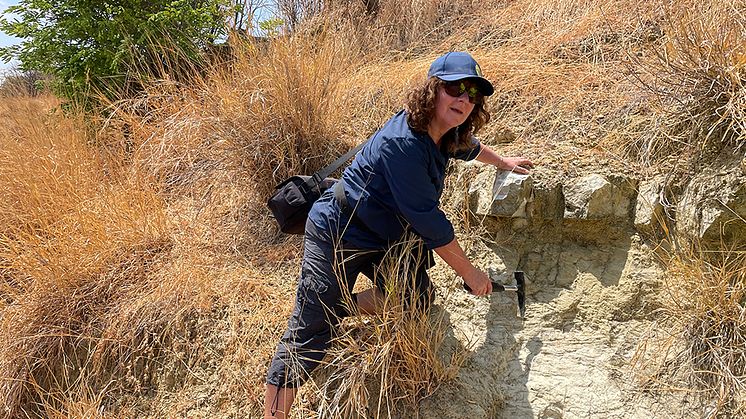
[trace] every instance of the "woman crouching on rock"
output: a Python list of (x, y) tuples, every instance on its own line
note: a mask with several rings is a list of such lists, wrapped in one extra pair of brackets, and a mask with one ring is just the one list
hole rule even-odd
[(374, 277), (373, 272), (389, 248), (399, 241), (406, 230), (410, 230), (420, 237), (428, 257), (421, 258), (409, 268), (414, 272), (413, 290), (417, 304), (428, 307), (433, 297), (433, 289), (426, 270), (432, 265), (432, 249), (462, 277), (474, 295), (491, 294), (492, 287), (488, 276), (469, 261), (455, 237), (453, 227), (439, 207), (447, 164), (450, 158), (478, 161), (523, 174), (534, 165), (525, 158), (503, 158), (473, 137), (489, 120), (490, 116), (485, 108), (484, 97), (493, 94), (495, 88), (484, 78), (477, 62), (467, 52), (450, 52), (436, 59), (429, 68), (427, 81), (409, 92), (405, 108), (390, 119), (360, 151), (335, 187), (326, 191), (311, 209), (305, 229), (304, 252), (295, 306), (268, 371), (264, 414), (265, 418), (286, 418), (298, 388), (322, 360), (330, 344), (332, 329), (349, 312), (343, 301), (343, 295), (350, 295), (358, 274), (363, 273), (377, 285), (352, 297), (360, 313), (373, 314), (381, 307), (384, 296), (382, 280)]

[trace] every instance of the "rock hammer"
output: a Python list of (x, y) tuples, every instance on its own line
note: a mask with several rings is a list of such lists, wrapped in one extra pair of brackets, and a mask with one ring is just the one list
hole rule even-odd
[[(524, 272), (515, 270), (514, 275), (516, 281), (516, 285), (505, 285), (492, 281), (492, 288), (493, 292), (513, 291), (517, 293), (518, 306), (521, 318), (525, 318), (525, 281)], [(471, 289), (465, 282), (463, 285), (467, 291), (471, 291)]]

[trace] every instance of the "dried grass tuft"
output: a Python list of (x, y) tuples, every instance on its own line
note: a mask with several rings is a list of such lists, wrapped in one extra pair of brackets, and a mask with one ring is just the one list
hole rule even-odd
[(10, 417), (19, 415), (35, 404), (42, 405), (65, 400), (53, 394), (81, 384), (77, 381), (87, 358), (87, 348), (100, 337), (100, 315), (110, 307), (119, 291), (139, 281), (170, 246), (163, 202), (146, 178), (119, 170), (110, 156), (101, 153), (89, 144), (82, 120), (48, 112), (58, 103), (53, 98), (42, 99), (48, 107), (24, 107), (0, 110), (8, 123), (0, 131), (0, 220), (0, 290), (3, 311), (0, 320), (0, 334), (5, 344), (0, 350), (0, 406)]
[(731, 250), (704, 252), (691, 247), (674, 253), (668, 260), (662, 295), (662, 306), (660, 320), (654, 324), (647, 338), (640, 343), (634, 364), (644, 384), (668, 390), (693, 392), (707, 405), (708, 417), (723, 415), (733, 417), (746, 414), (746, 325), (746, 255), (743, 251)]
[(321, 397), (317, 411), (321, 417), (390, 417), (401, 410), (414, 412), (421, 401), (435, 392), (441, 384), (455, 378), (468, 353), (463, 348), (448, 355), (443, 353), (443, 344), (449, 326), (445, 310), (436, 305), (429, 310), (418, 303), (416, 294), (410, 292), (414, 287), (414, 275), (406, 267), (426, 256), (412, 252), (418, 244), (418, 238), (408, 237), (392, 248), (387, 254), (377, 273), (383, 276), (386, 292), (380, 313), (372, 316), (355, 316), (345, 320), (339, 334), (334, 338), (332, 347), (324, 361), (326, 375), (319, 386)]
[(741, 0), (733, 2), (708, 1), (664, 2), (662, 8), (664, 14), (662, 28), (665, 37), (653, 44), (650, 58), (643, 53), (633, 56), (633, 60), (641, 74), (637, 81), (656, 97), (664, 116), (659, 122), (664, 126), (657, 128), (668, 134), (639, 145), (650, 156), (659, 159), (673, 153), (679, 155), (688, 150), (697, 151), (696, 155), (726, 147), (741, 149), (746, 143), (746, 25), (746, 2)]

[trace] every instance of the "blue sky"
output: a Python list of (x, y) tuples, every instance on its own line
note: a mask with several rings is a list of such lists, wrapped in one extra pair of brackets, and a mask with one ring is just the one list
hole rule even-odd
[[(10, 36), (1, 31), (0, 32), (0, 47), (9, 45), (18, 44), (21, 40), (17, 38)], [(5, 13), (5, 11), (9, 6), (17, 4), (19, 2), (16, 0), (0, 0), (0, 12), (4, 18), (8, 17)], [(0, 72), (3, 72), (17, 63), (12, 62), (10, 63), (6, 63), (0, 59)]]

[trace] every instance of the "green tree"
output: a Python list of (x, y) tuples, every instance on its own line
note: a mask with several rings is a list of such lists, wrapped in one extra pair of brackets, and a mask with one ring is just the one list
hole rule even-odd
[(38, 70), (54, 77), (53, 87), (58, 94), (71, 99), (84, 98), (91, 92), (103, 92), (109, 96), (128, 94), (139, 89), (142, 78), (157, 74), (164, 69), (178, 71), (180, 66), (198, 64), (201, 50), (223, 36), (225, 31), (225, 14), (229, 8), (227, 0), (20, 0), (17, 5), (9, 7), (0, 21), (0, 30), (24, 40), (18, 45), (0, 48), (0, 57), (6, 61), (17, 58), (23, 71)]

